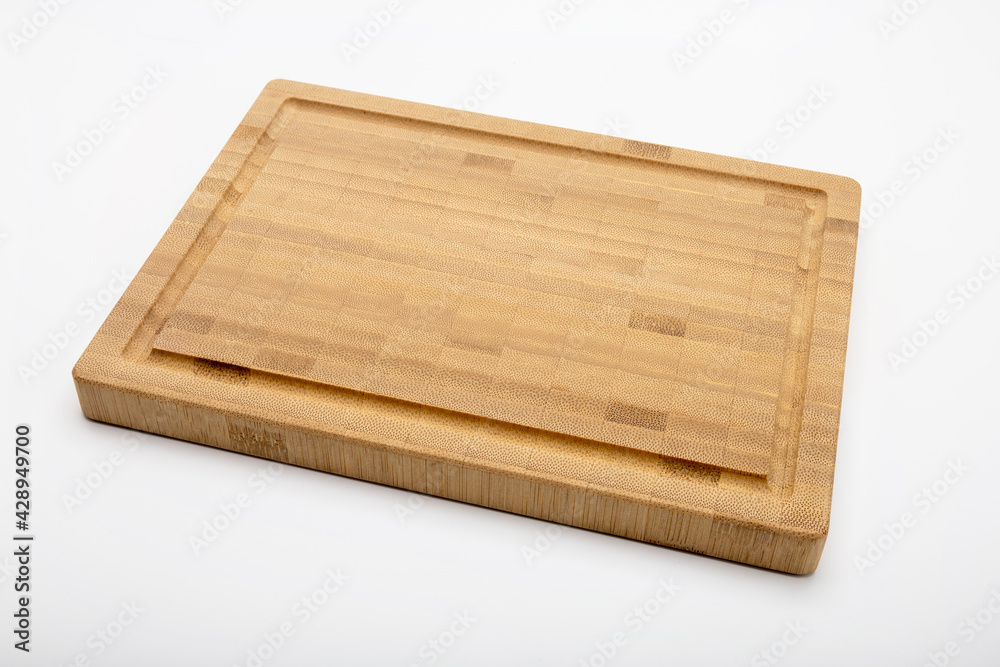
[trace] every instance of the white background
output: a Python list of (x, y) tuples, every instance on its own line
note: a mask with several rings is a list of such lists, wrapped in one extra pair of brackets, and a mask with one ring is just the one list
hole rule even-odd
[[(759, 651), (773, 650), (782, 665), (923, 665), (954, 640), (952, 665), (996, 665), (1000, 655), (1000, 618), (986, 607), (1000, 584), (998, 497), (1000, 279), (977, 284), (977, 273), (1000, 249), (996, 202), (1000, 6), (982, 1), (908, 1), (898, 29), (884, 35), (893, 2), (767, 0), (664, 3), (600, 0), (564, 5), (565, 20), (549, 25), (559, 1), (400, 0), (402, 9), (350, 62), (341, 49), (387, 0), (336, 3), (248, 0), (220, 16), (211, 0), (162, 3), (72, 0), (14, 50), (39, 2), (6, 0), (0, 13), (3, 141), (0, 247), (3, 325), (0, 545), (13, 545), (14, 424), (29, 423), (33, 433), (33, 650), (29, 656), (13, 649), (13, 547), (0, 546), (0, 665), (249, 665), (267, 635), (289, 620), (295, 631), (263, 665), (442, 665), (772, 665)], [(451, 502), (292, 467), (262, 486), (260, 460), (87, 421), (81, 414), (69, 371), (107, 313), (117, 271), (136, 272), (268, 79), (283, 78), (452, 107), (474, 95), (483, 76), (500, 84), (477, 105), (485, 113), (596, 132), (615, 127), (629, 138), (747, 158), (773, 137), (768, 161), (853, 177), (862, 183), (869, 222), (859, 244), (831, 528), (818, 572), (796, 577)], [(229, 528), (196, 554), (189, 541), (240, 492), (252, 499)], [(106, 117), (115, 128), (61, 181), (52, 167)], [(306, 620), (292, 609), (338, 569), (350, 579)], [(897, 369), (889, 361), (938, 309), (948, 321)], [(148, 66), (167, 74), (123, 119), (115, 100), (141, 83)], [(641, 624), (626, 615), (653, 597), (662, 578), (681, 589)], [(116, 633), (123, 603), (138, 605), (138, 617), (108, 644), (97, 631)], [(66, 343), (35, 375), (21, 376), (51, 340)], [(85, 485), (115, 452), (119, 465), (92, 490)], [(705, 47), (684, 67), (674, 60), (698, 35)], [(447, 635), (457, 613), (475, 619), (461, 637)], [(886, 529), (908, 512), (916, 523), (897, 538)], [(599, 651), (620, 630), (626, 641), (607, 659)], [(897, 181), (897, 197), (880, 208), (879, 194)], [(934, 503), (913, 499), (938, 480)], [(953, 290), (967, 283), (979, 292), (966, 301)], [(921, 170), (912, 160), (926, 151), (933, 163)], [(951, 461), (968, 469), (944, 482)], [(962, 624), (982, 609), (980, 631)], [(782, 120), (798, 110), (797, 129)]]

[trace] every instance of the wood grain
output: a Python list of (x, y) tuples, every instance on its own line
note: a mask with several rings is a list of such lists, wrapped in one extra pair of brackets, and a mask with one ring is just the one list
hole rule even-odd
[(268, 84), (73, 370), (82, 407), (87, 417), (259, 456), (799, 574), (815, 569), (827, 534), (860, 205), (860, 187), (851, 179), (284, 81)]

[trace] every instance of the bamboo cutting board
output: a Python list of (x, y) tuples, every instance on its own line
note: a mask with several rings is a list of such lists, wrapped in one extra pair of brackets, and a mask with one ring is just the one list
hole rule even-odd
[(860, 187), (847, 178), (290, 82), (268, 84), (77, 363), (73, 375), (86, 417), (253, 455), (798, 574), (815, 570), (827, 535), (860, 205)]

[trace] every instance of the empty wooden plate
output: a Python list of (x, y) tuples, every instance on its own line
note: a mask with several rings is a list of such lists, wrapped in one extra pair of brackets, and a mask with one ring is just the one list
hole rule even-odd
[(73, 369), (81, 405), (87, 417), (249, 454), (789, 572), (810, 572), (818, 562), (828, 530), (861, 190), (847, 178), (285, 81), (268, 84)]

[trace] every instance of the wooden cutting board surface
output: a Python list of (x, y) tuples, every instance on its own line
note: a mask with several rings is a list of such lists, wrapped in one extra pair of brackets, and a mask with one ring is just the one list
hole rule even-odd
[[(860, 203), (860, 188), (850, 179), (282, 81), (269, 84), (74, 369), (84, 411), (95, 418), (268, 457), (789, 571), (809, 571), (818, 560), (828, 522)], [(399, 454), (399, 459), (351, 463), (350, 450)], [(577, 508), (596, 498), (624, 516), (599, 517)], [(697, 517), (692, 542), (671, 533)], [(644, 525), (621, 518), (645, 509)], [(430, 464), (443, 470), (441, 480), (426, 479)], [(648, 525), (650, 507), (661, 513), (659, 527)], [(544, 494), (566, 494), (558, 508)], [(503, 495), (488, 490), (495, 484), (512, 485)]]

